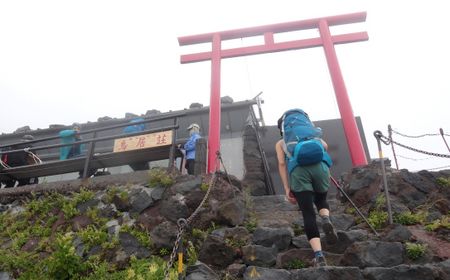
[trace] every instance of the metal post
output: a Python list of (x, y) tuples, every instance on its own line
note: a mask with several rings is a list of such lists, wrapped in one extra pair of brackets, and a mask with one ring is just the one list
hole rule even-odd
[[(257, 104), (259, 116), (259, 121), (261, 122), (261, 126), (265, 127), (265, 122), (263, 116), (261, 105), (263, 103), (260, 97), (259, 97), (263, 92), (261, 91), (258, 95), (253, 98), (254, 99), (257, 101)], [(258, 121), (258, 118), (257, 120), (255, 116), (256, 121)]]
[(397, 171), (398, 170), (399, 170), (398, 162), (397, 159), (395, 151), (393, 142), (392, 141), (392, 128), (390, 124), (388, 126), (388, 131), (389, 141), (390, 141), (393, 154), (393, 155), (395, 162)]
[(90, 162), (92, 158), (95, 146), (95, 140), (97, 133), (98, 132), (94, 132), (93, 134), (92, 141), (90, 142), (87, 154), (83, 172), (83, 176), (82, 179), (86, 179), (87, 177), (90, 165)]
[(449, 145), (448, 145), (444, 136), (444, 133), (442, 128), (440, 128), (440, 133), (446, 146), (450, 153), (450, 150)]
[(382, 150), (381, 145), (381, 138), (380, 136), (382, 135), (380, 131), (376, 131), (375, 130), (374, 135), (377, 140), (378, 149), (380, 162), (381, 166), (383, 180), (384, 190), (386, 198), (386, 202), (388, 211), (389, 224), (393, 224), (392, 212), (391, 207), (389, 191), (387, 181), (384, 159)]
[[(169, 153), (169, 162), (168, 167), (169, 169), (173, 169), (175, 165), (174, 163), (175, 159), (176, 140), (177, 136), (177, 130), (173, 129), (172, 132), (172, 144)], [(178, 124), (178, 120), (175, 116), (174, 121), (174, 126), (177, 126)]]
[(206, 173), (206, 169), (207, 149), (207, 144), (206, 139), (202, 138), (200, 138), (196, 141), (195, 150), (195, 156), (194, 171), (194, 175), (202, 175)]
[(183, 265), (183, 245), (183, 241), (181, 240), (179, 244), (178, 251), (177, 249), (178, 261), (177, 271), (178, 273), (178, 279), (184, 279), (183, 272), (184, 268)]

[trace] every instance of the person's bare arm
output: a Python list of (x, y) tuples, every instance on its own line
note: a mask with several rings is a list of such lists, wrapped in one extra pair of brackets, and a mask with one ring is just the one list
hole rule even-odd
[(285, 155), (282, 145), (282, 140), (280, 140), (276, 143), (275, 147), (278, 163), (278, 169), (279, 173), (285, 192), (286, 197), (291, 203), (295, 203), (295, 199), (289, 196), (290, 190), (290, 188), (288, 178), (287, 168), (286, 164)]
[(320, 139), (325, 150), (327, 151), (328, 149), (328, 144), (322, 139)]

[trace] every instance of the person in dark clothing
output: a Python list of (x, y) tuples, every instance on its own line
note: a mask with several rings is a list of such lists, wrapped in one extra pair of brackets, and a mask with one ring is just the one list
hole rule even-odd
[[(15, 145), (11, 146), (8, 150), (12, 151), (13, 150), (22, 150), (17, 152), (7, 153), (3, 154), (1, 159), (3, 163), (10, 167), (15, 167), (38, 163), (36, 161), (35, 155), (29, 151), (25, 150), (33, 146), (27, 142), (35, 139), (32, 135), (24, 135), (21, 140), (22, 143)], [(25, 178), (14, 180), (16, 179), (11, 179), (3, 182), (6, 188), (14, 187), (16, 185), (16, 181), (18, 182), (17, 186), (21, 186), (31, 184), (38, 184), (38, 177), (35, 178)]]

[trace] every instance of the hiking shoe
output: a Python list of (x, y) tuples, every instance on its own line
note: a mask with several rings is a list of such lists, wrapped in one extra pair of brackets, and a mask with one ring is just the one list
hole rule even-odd
[(327, 266), (327, 263), (324, 256), (319, 256), (321, 257), (315, 257), (312, 262), (313, 263), (313, 267), (317, 267), (315, 268)]
[(328, 244), (333, 244), (337, 243), (338, 239), (337, 235), (331, 222), (329, 216), (322, 216), (322, 228), (325, 234), (325, 239)]

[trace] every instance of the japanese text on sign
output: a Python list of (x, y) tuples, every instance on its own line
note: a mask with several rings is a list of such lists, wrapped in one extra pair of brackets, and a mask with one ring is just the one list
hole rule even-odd
[(148, 134), (128, 137), (125, 138), (115, 139), (114, 144), (114, 152), (119, 152), (128, 151), (147, 148), (170, 145), (172, 144), (172, 132), (171, 130), (165, 131)]

